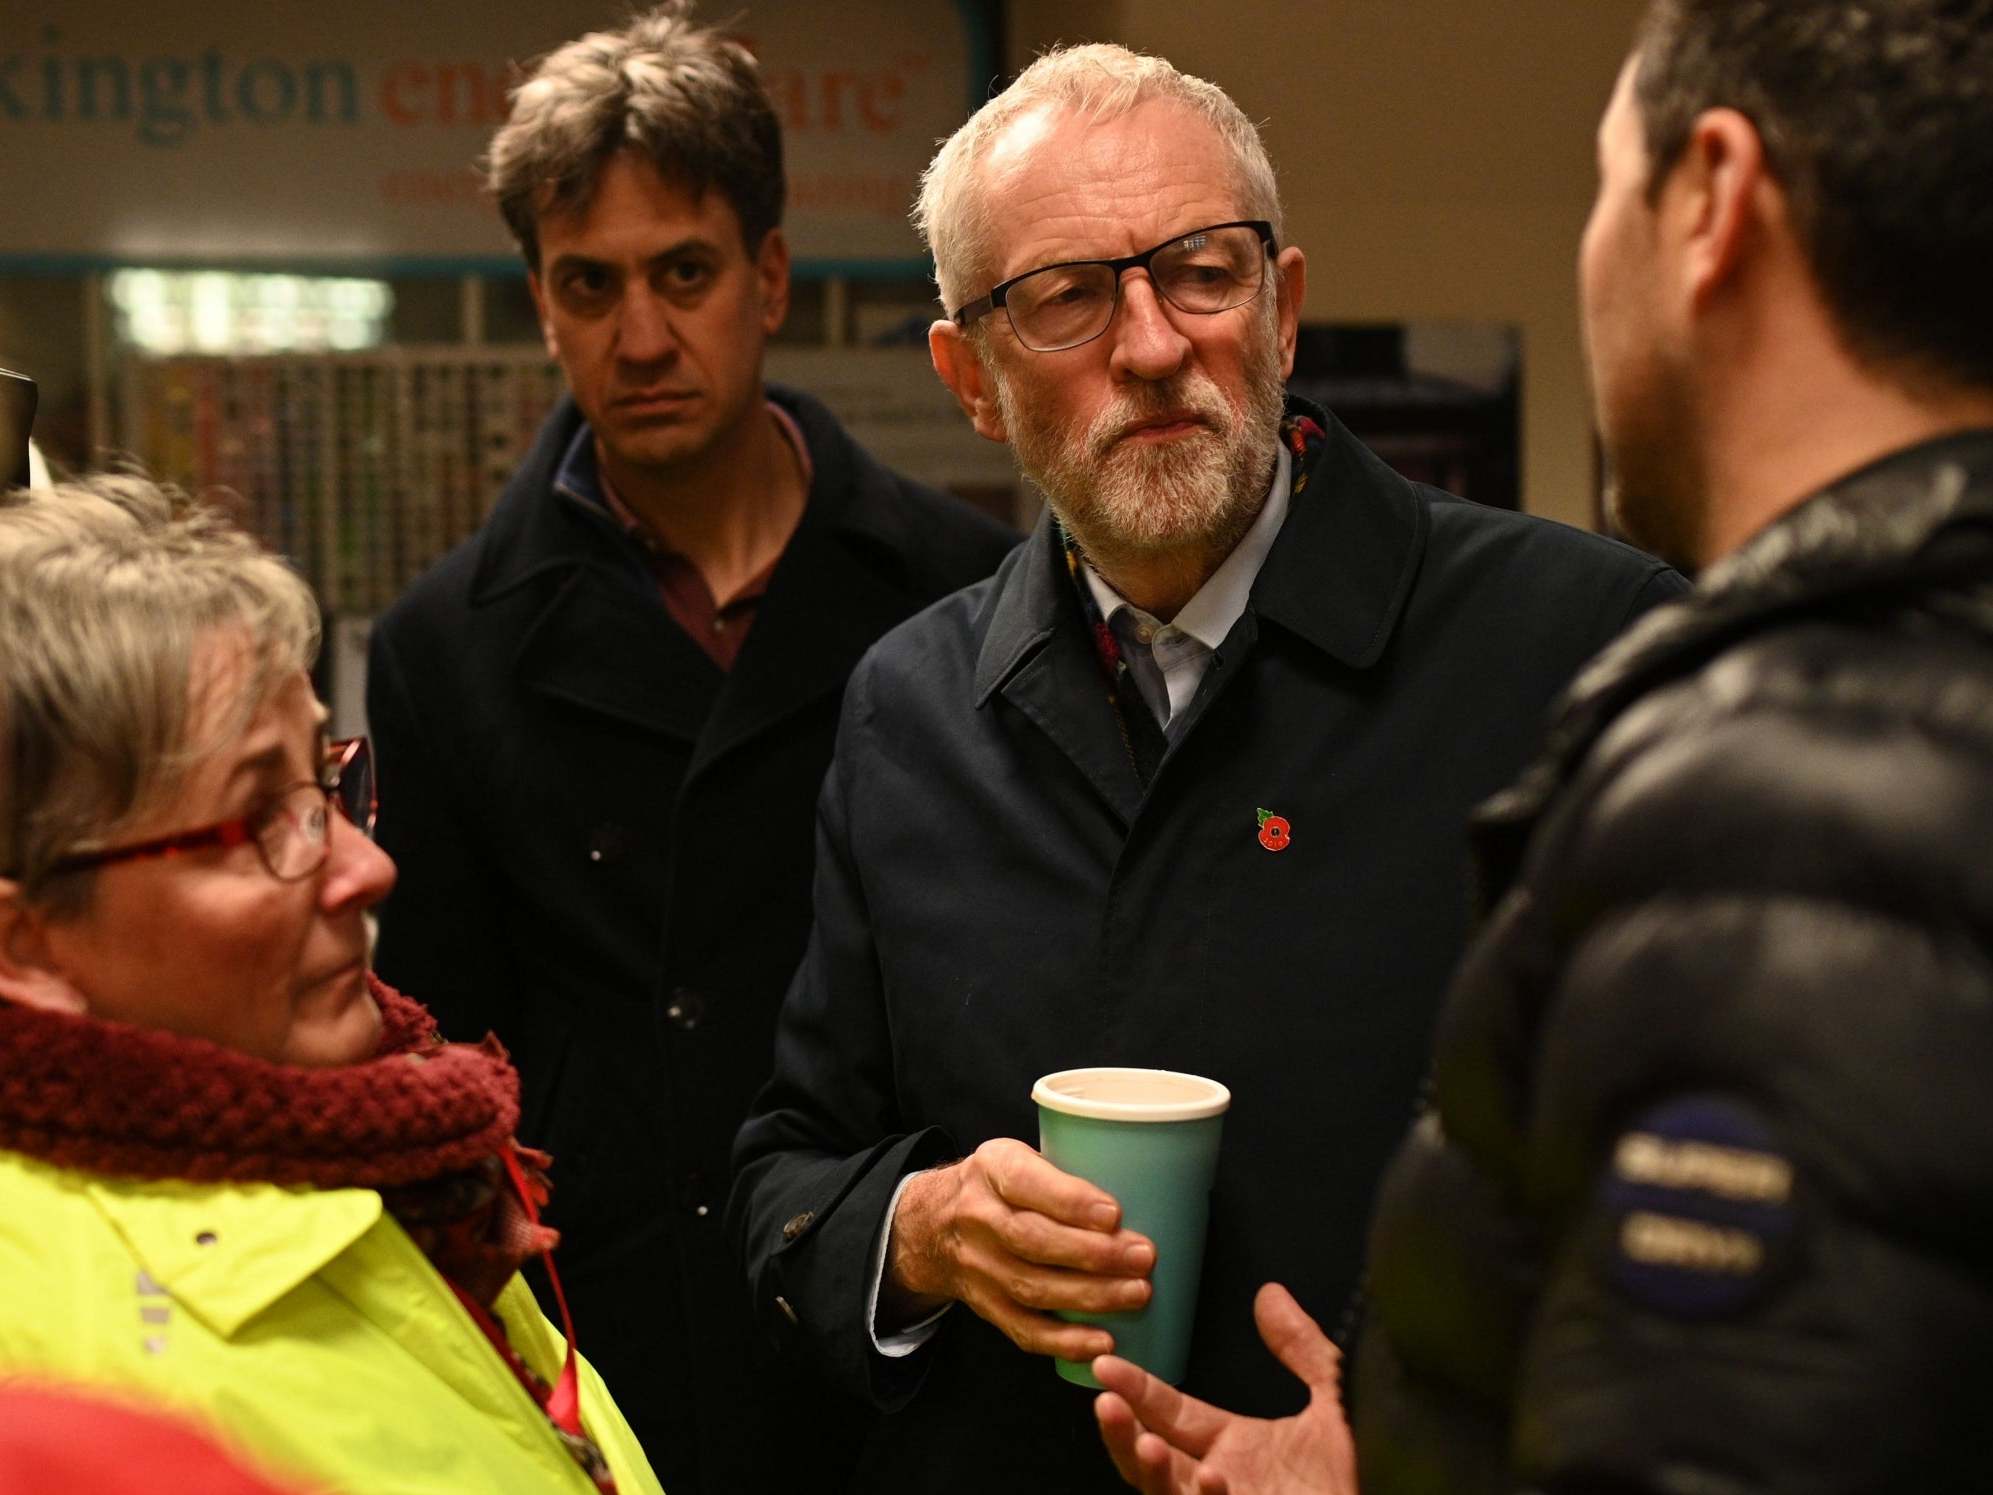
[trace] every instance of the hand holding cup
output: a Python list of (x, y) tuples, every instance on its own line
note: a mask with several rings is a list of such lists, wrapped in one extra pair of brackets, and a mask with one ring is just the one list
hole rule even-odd
[(1061, 1320), (1057, 1312), (1107, 1314), (1137, 1310), (1149, 1301), (1155, 1247), (1147, 1238), (1122, 1227), (1121, 1207), (1109, 1192), (1059, 1169), (1022, 1141), (1001, 1137), (982, 1144), (968, 1159), (913, 1177), (901, 1195), (889, 1238), (886, 1276), (879, 1313), (882, 1323), (908, 1324), (950, 1301), (961, 1301), (1027, 1352), (1081, 1362), (1113, 1350), (1113, 1333), (1096, 1325)]

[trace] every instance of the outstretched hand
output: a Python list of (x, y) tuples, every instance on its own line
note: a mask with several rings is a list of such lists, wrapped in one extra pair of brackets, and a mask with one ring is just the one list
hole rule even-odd
[(1096, 1414), (1106, 1446), (1124, 1480), (1145, 1495), (1357, 1495), (1355, 1452), (1340, 1396), (1341, 1354), (1283, 1287), (1267, 1283), (1256, 1296), (1254, 1313), (1262, 1338), (1278, 1359), (1310, 1388), (1310, 1404), (1296, 1416), (1274, 1420), (1244, 1417), (1189, 1397), (1122, 1359), (1105, 1355), (1094, 1362), (1093, 1371), (1106, 1389), (1096, 1400)]

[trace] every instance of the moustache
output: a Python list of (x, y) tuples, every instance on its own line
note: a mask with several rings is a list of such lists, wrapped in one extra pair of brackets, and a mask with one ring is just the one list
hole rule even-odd
[(1104, 457), (1119, 443), (1144, 426), (1165, 417), (1193, 421), (1215, 434), (1225, 431), (1233, 422), (1236, 414), (1209, 377), (1201, 377), (1174, 385), (1141, 385), (1120, 398), (1091, 422), (1084, 448), (1095, 458)]

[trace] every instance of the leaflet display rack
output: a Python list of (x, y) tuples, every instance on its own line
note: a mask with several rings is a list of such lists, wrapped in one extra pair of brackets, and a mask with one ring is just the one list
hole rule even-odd
[(562, 388), (558, 371), (534, 345), (494, 347), (400, 346), (353, 354), (129, 358), (120, 369), (120, 441), (157, 476), (219, 501), (267, 545), (288, 557), (314, 589), (327, 614), (364, 616), (378, 612), (444, 552), (470, 534), (489, 511)]

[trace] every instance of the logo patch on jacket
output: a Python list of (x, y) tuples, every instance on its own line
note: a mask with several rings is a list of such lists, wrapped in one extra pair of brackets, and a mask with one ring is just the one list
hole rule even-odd
[(1719, 1318), (1743, 1311), (1780, 1277), (1797, 1237), (1796, 1173), (1769, 1126), (1754, 1110), (1727, 1096), (1695, 1096), (1673, 1099), (1648, 1111), (1617, 1139), (1601, 1192), (1607, 1228), (1607, 1276), (1628, 1299), (1658, 1312), (1681, 1318)]

